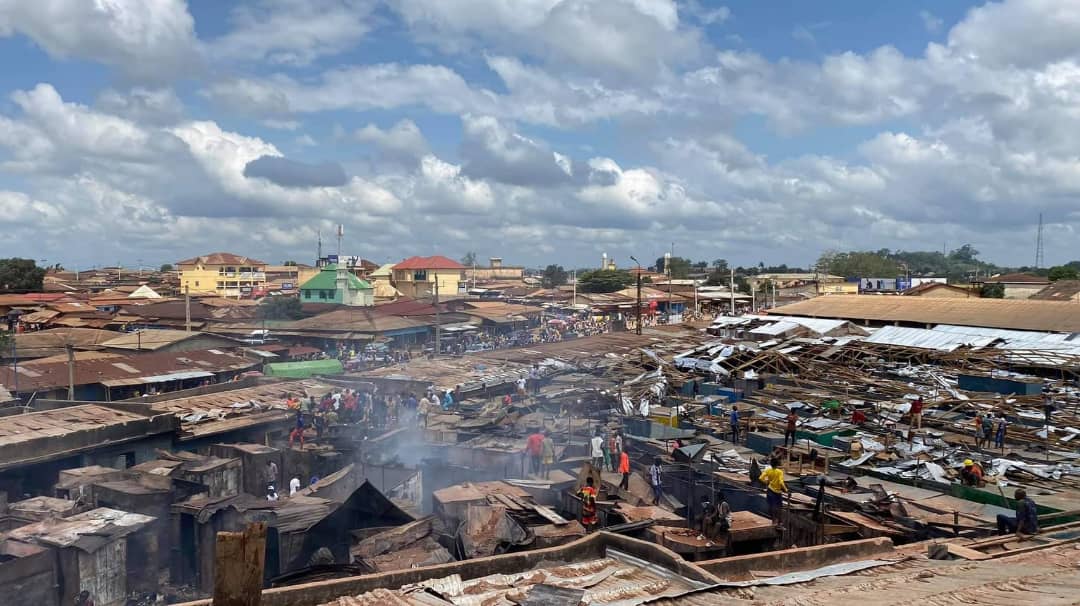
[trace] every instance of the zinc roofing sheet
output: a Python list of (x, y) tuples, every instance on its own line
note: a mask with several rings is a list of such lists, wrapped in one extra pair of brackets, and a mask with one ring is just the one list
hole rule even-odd
[(952, 351), (961, 347), (968, 347), (979, 348), (988, 346), (999, 338), (992, 336), (979, 336), (925, 329), (893, 326), (886, 326), (877, 330), (863, 341), (870, 343), (947, 351)]
[(974, 298), (956, 299), (862, 295), (827, 295), (779, 307), (773, 310), (780, 314), (797, 316), (884, 322), (909, 322), (929, 325), (946, 324), (1025, 330), (1061, 332), (1080, 332), (1080, 316), (1075, 303), (1048, 301)]

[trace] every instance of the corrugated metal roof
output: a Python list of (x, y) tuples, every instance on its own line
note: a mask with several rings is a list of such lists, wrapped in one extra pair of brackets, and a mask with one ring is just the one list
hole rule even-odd
[(961, 347), (970, 347), (977, 348), (986, 347), (998, 339), (992, 336), (980, 336), (926, 329), (891, 326), (886, 326), (877, 330), (863, 341), (869, 343), (937, 350), (942, 351), (952, 351)]
[(911, 322), (929, 325), (940, 324), (966, 325), (1020, 330), (1080, 332), (1080, 317), (1075, 303), (1043, 301), (971, 298), (967, 299), (946, 299), (910, 297), (861, 295), (828, 295), (776, 308), (777, 313), (789, 315), (884, 322)]

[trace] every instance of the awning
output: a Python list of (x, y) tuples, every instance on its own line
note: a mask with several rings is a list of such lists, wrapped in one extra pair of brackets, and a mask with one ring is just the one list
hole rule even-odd
[(198, 378), (209, 378), (214, 376), (213, 373), (202, 371), (182, 371), (166, 374), (132, 378), (101, 381), (101, 384), (111, 388), (112, 387), (139, 385), (165, 382)]

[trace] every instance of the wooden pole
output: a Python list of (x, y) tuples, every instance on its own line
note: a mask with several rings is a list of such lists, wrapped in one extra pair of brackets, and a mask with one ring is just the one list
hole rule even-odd
[(75, 397), (75, 361), (73, 344), (66, 344), (65, 347), (67, 355), (68, 385), (68, 401), (74, 401)]
[(252, 523), (242, 532), (218, 532), (216, 541), (214, 590), (212, 602), (213, 606), (260, 606), (263, 584), (265, 553), (266, 525), (262, 523)]

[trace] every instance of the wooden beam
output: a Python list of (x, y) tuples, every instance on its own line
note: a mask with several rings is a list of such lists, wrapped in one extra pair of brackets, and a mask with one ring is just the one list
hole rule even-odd
[(266, 525), (262, 523), (252, 523), (242, 532), (218, 532), (215, 553), (215, 571), (213, 601), (213, 606), (260, 606), (263, 584), (266, 540)]

